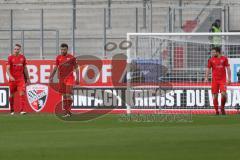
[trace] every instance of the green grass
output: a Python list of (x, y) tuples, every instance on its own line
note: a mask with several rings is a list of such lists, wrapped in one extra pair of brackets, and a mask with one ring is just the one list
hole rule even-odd
[(12, 159), (16, 160), (43, 160), (47, 159), (52, 160), (81, 159), (86, 160), (90, 159), (99, 160), (152, 160), (161, 159), (166, 160), (170, 159), (197, 160), (206, 160), (239, 159), (240, 153), (240, 115), (224, 116), (207, 116), (209, 115), (193, 116), (193, 122), (121, 122), (118, 115), (108, 115), (96, 120), (85, 122), (68, 122), (62, 121), (51, 115), (36, 115), (18, 116), (0, 115), (0, 160), (8, 160)]

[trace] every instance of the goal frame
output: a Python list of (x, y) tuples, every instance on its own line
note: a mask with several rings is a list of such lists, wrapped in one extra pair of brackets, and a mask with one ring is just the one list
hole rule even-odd
[[(131, 40), (131, 36), (240, 36), (240, 32), (219, 32), (215, 33), (209, 32), (201, 32), (195, 33), (197, 32), (185, 33), (179, 33), (176, 32), (172, 33), (127, 33), (127, 41), (130, 42)], [(127, 65), (127, 76), (126, 74), (127, 82), (127, 91), (129, 94), (130, 90), (130, 84), (129, 80), (130, 78), (130, 74), (128, 74), (130, 72), (130, 68), (129, 65)], [(127, 54), (127, 64), (132, 64), (130, 63), (132, 62), (131, 55), (131, 48), (128, 48), (126, 52)], [(127, 102), (126, 104), (127, 114), (131, 114), (131, 107)]]

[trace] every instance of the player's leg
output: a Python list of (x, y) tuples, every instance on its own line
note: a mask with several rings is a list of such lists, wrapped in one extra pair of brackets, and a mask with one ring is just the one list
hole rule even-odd
[(72, 92), (73, 82), (71, 81), (65, 81), (60, 83), (60, 88), (63, 98), (63, 108), (65, 112), (65, 113), (64, 117), (67, 117), (71, 116), (71, 108), (73, 100), (72, 99)]
[(225, 104), (227, 100), (227, 94), (226, 89), (227, 91), (225, 83), (223, 83), (220, 85), (221, 97), (221, 112), (224, 116), (226, 114), (225, 111)]
[(68, 94), (64, 94), (63, 97), (63, 104), (66, 115), (71, 116), (71, 109), (72, 103), (73, 101), (71, 96), (73, 95)]
[(218, 83), (212, 83), (212, 88), (213, 102), (214, 108), (217, 116), (218, 114), (219, 116), (218, 105), (218, 99), (219, 87)]
[(221, 92), (221, 111), (222, 115), (225, 115), (226, 114), (225, 109), (225, 104), (227, 100), (227, 93), (225, 92)]
[(19, 81), (18, 84), (18, 88), (20, 99), (20, 114), (26, 114), (26, 99), (25, 96), (26, 98), (25, 93), (25, 82), (23, 81)]
[(11, 93), (9, 97), (10, 108), (10, 112), (12, 116), (14, 113), (14, 93)]
[(218, 94), (213, 94), (213, 100), (214, 108), (217, 116), (218, 114), (219, 116), (218, 105)]
[(17, 86), (16, 86), (15, 82), (9, 82), (10, 94), (9, 99), (10, 107), (10, 111), (11, 115), (14, 115), (14, 94), (17, 90)]
[(73, 89), (74, 80), (72, 79), (71, 81), (71, 79), (67, 81), (66, 84), (66, 94), (64, 95), (64, 99), (65, 105), (64, 103), (66, 113), (70, 115), (71, 115), (71, 108), (73, 101), (72, 99)]

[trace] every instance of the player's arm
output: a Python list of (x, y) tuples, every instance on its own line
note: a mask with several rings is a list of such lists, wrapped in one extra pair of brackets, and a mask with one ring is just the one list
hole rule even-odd
[(76, 75), (76, 84), (79, 84), (79, 68), (77, 63), (75, 63), (74, 67)]
[(57, 56), (55, 63), (55, 65), (52, 72), (51, 73), (49, 78), (49, 82), (53, 82), (53, 78), (58, 69), (59, 64), (59, 60)]
[(24, 67), (23, 73), (26, 81), (26, 83), (30, 83), (30, 80), (27, 68), (26, 65), (27, 67), (26, 63), (27, 65), (26, 60), (26, 58), (24, 57), (23, 67)]
[(9, 80), (14, 81), (15, 81), (15, 78), (11, 75), (10, 70), (10, 65), (8, 64), (6, 68), (6, 71), (9, 77)]
[(15, 81), (15, 79), (11, 74), (10, 69), (11, 61), (10, 57), (8, 57), (7, 66), (6, 67), (6, 71), (9, 77), (10, 82), (11, 81)]
[(26, 82), (29, 83), (30, 83), (30, 80), (28, 72), (26, 65), (24, 67), (24, 77), (26, 78)]
[(227, 84), (230, 84), (231, 82), (231, 72), (230, 65), (227, 58), (226, 58), (225, 62), (225, 66), (227, 71), (228, 81), (227, 79)]
[(53, 78), (58, 69), (58, 67), (56, 65), (50, 75), (49, 80), (51, 82), (53, 82)]
[(208, 80), (209, 74), (211, 69), (207, 67), (206, 71), (205, 76), (204, 82), (208, 82)]
[(210, 73), (212, 65), (211, 62), (210, 58), (208, 61), (208, 64), (206, 70), (204, 82), (208, 82), (209, 73)]
[(229, 65), (226, 69), (227, 69), (227, 74), (228, 78), (227, 83), (230, 84), (231, 82), (231, 70)]

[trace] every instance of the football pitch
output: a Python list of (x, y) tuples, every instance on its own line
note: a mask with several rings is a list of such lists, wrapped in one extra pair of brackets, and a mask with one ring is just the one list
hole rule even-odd
[(211, 160), (215, 159), (219, 160), (226, 159), (239, 159), (240, 155), (240, 115), (215, 116), (211, 115), (192, 115), (192, 122), (146, 122), (122, 121), (119, 115), (107, 115), (98, 119), (87, 122), (68, 122), (60, 120), (55, 116), (46, 114), (19, 116), (17, 115), (13, 116), (1, 114), (0, 117), (0, 160), (8, 160), (12, 159), (16, 160), (43, 160), (47, 159), (52, 160), (80, 159), (87, 160), (151, 160), (161, 159), (200, 160), (207, 159)]

